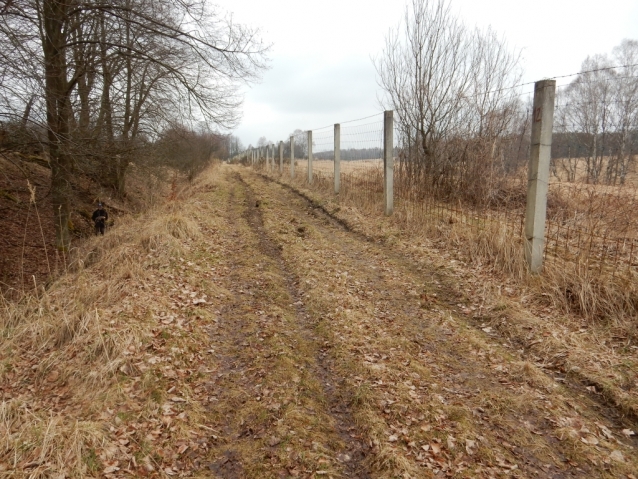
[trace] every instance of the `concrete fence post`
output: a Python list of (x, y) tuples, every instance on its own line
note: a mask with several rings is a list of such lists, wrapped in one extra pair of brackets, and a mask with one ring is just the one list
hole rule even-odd
[(290, 174), (291, 180), (294, 179), (294, 165), (295, 161), (294, 148), (294, 136), (290, 136)]
[(550, 166), (554, 109), (556, 80), (543, 80), (535, 83), (532, 120), (530, 157), (528, 171), (528, 186), (525, 225), (525, 257), (531, 273), (538, 273), (542, 270), (545, 241), (545, 229), (547, 200)]
[(281, 175), (283, 172), (283, 141), (280, 141), (279, 144), (279, 171)]
[(312, 131), (308, 131), (307, 133), (308, 153), (308, 183), (312, 185), (313, 177), (313, 167), (312, 162), (313, 162), (312, 139)]
[(394, 147), (393, 142), (393, 111), (384, 111), (383, 161), (384, 167), (384, 212), (386, 216), (392, 215), (394, 207), (393, 172), (394, 161), (393, 154)]
[(334, 191), (336, 195), (340, 193), (340, 130), (340, 124), (334, 124)]

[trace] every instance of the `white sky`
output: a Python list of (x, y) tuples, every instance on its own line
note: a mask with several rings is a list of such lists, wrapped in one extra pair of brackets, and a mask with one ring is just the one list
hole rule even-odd
[[(246, 144), (256, 144), (259, 137), (263, 136), (272, 141), (284, 140), (295, 129), (308, 130), (367, 116), (382, 111), (378, 99), (380, 92), (371, 58), (380, 54), (389, 28), (397, 26), (405, 11), (406, 0), (215, 0), (220, 9), (233, 14), (234, 21), (259, 28), (263, 39), (272, 44), (271, 67), (264, 75), (261, 83), (246, 89), (243, 120), (235, 133)], [(525, 82), (577, 72), (586, 56), (598, 53), (609, 53), (624, 38), (638, 39), (638, 0), (451, 0), (453, 11), (457, 11), (468, 26), (486, 27), (490, 25), (514, 47), (522, 50)], [(567, 83), (570, 79), (562, 79), (559, 84)]]

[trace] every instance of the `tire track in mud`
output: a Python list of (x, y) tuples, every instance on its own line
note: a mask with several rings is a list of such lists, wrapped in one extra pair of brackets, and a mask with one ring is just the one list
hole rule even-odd
[[(216, 328), (210, 328), (209, 335), (212, 343), (221, 345), (222, 352), (216, 354), (221, 366), (212, 382), (216, 386), (212, 390), (219, 390), (218, 399), (222, 405), (228, 403), (233, 405), (237, 399), (227, 395), (228, 388), (220, 387), (226, 381), (235, 383), (242, 378), (233, 378), (240, 371), (248, 368), (240, 356), (229, 350), (223, 350), (229, 346), (235, 349), (240, 348), (245, 339), (243, 332), (244, 319), (242, 314), (237, 314), (237, 309), (241, 308), (242, 300), (237, 291), (228, 289), (232, 294), (230, 301), (225, 303), (220, 309)], [(236, 450), (236, 441), (241, 437), (241, 433), (233, 426), (230, 415), (226, 412), (224, 419), (223, 432), (226, 440), (226, 444), (220, 444), (217, 451), (222, 455), (208, 465), (208, 469), (219, 477), (226, 479), (240, 479), (245, 477), (244, 465), (240, 456)], [(228, 258), (231, 272), (228, 279), (242, 291), (245, 287), (242, 283), (242, 279), (233, 274), (236, 268), (232, 258)], [(235, 191), (231, 188), (226, 209), (226, 216), (225, 220), (229, 225), (235, 200)], [(247, 384), (239, 384), (242, 388), (247, 389)], [(239, 234), (233, 233), (233, 238), (237, 238)], [(234, 324), (230, 324), (232, 315)], [(243, 324), (237, 324), (238, 320)]]
[[(283, 190), (303, 200), (308, 206), (288, 204), (291, 210), (299, 213), (303, 212), (315, 218), (309, 222), (329, 243), (334, 244), (340, 255), (348, 258), (350, 264), (342, 267), (366, 269), (376, 254), (394, 269), (404, 271), (417, 283), (426, 281), (424, 276), (430, 274), (440, 282), (437, 290), (447, 289), (450, 297), (442, 307), (452, 310), (456, 302), (461, 299), (440, 272), (430, 268), (425, 271), (418, 270), (415, 264), (410, 264), (407, 258), (397, 252), (381, 251), (377, 241), (351, 229), (347, 223), (335, 218), (329, 211), (289, 185), (280, 184)], [(439, 339), (420, 341), (421, 331), (427, 325), (419, 324), (416, 313), (405, 310), (405, 298), (393, 297), (386, 304), (386, 309), (398, 311), (401, 325), (414, 336), (414, 341), (421, 349), (429, 349), (437, 354), (439, 363), (450, 372), (458, 372), (458, 365), (463, 365), (464, 374), (476, 377), (465, 386), (458, 385), (458, 389), (470, 394), (470, 389), (480, 384), (482, 379), (487, 380), (486, 388), (505, 392), (506, 388), (499, 383), (503, 381), (490, 373), (489, 365), (470, 362), (458, 352), (448, 346), (449, 341), (442, 330)], [(524, 463), (522, 470), (531, 474), (557, 478), (572, 476), (585, 477), (594, 477), (596, 473), (587, 467), (579, 472), (562, 468), (550, 470), (534, 455), (520, 449), (515, 455)], [(553, 433), (555, 426), (539, 411), (528, 411), (526, 418), (527, 422), (536, 432), (544, 437), (547, 445), (558, 454), (558, 461), (566, 463), (570, 461), (560, 452), (561, 448)], [(581, 398), (590, 418), (602, 415), (611, 423), (619, 424), (604, 411), (596, 411), (591, 402)], [(397, 292), (396, 287), (382, 279), (383, 288)], [(349, 241), (336, 236), (339, 231), (343, 233), (353, 233)], [(255, 175), (266, 184), (279, 183), (261, 175)], [(364, 248), (355, 248), (354, 241), (363, 241)], [(567, 387), (575, 396), (582, 391)], [(501, 428), (500, 433), (507, 435), (508, 431)], [(465, 322), (465, 318), (460, 318), (460, 322)], [(266, 196), (271, 192), (265, 191)]]
[(278, 246), (268, 235), (264, 227), (260, 206), (250, 185), (245, 182), (239, 173), (235, 173), (232, 178), (244, 188), (246, 200), (246, 206), (243, 215), (259, 240), (259, 246), (263, 254), (271, 258), (278, 266), (286, 282), (287, 289), (292, 299), (300, 334), (308, 343), (313, 345), (316, 352), (312, 366), (314, 375), (320, 382), (327, 403), (326, 407), (335, 422), (336, 431), (345, 445), (345, 449), (341, 453), (344, 474), (348, 477), (353, 477), (365, 479), (371, 477), (365, 464), (365, 460), (370, 451), (370, 447), (364, 442), (358, 439), (357, 428), (349, 406), (344, 399), (345, 395), (340, 389), (341, 380), (335, 377), (331, 361), (322, 351), (319, 339), (314, 332), (314, 323), (313, 319), (304, 306), (304, 302), (298, 287), (298, 278), (289, 270)]
[[(632, 411), (628, 411), (611, 398), (605, 394), (605, 386), (578, 372), (572, 371), (568, 374), (554, 367), (541, 368), (542, 373), (551, 381), (558, 381), (575, 395), (585, 396), (588, 400), (590, 408), (594, 408), (611, 423), (619, 429), (638, 427), (638, 416)], [(465, 303), (466, 299), (451, 282), (450, 278), (438, 269), (424, 265), (417, 266), (418, 262), (412, 261), (402, 253), (389, 249), (384, 252), (386, 257), (411, 274), (420, 277), (428, 275), (436, 281), (437, 286), (431, 290), (446, 299), (445, 304), (453, 309), (459, 303)], [(339, 217), (298, 188), (258, 172), (255, 174), (265, 182), (276, 184), (307, 202), (313, 216), (322, 218), (334, 227), (350, 234), (354, 237), (371, 244), (384, 244), (385, 240), (372, 237), (354, 227), (345, 220)], [(502, 340), (508, 340), (519, 349), (523, 350), (519, 357), (524, 360), (530, 360), (529, 355), (532, 350), (529, 345), (516, 338), (500, 332), (497, 327), (496, 331)], [(477, 331), (482, 330), (481, 323), (490, 318), (472, 320), (460, 318)], [(625, 439), (635, 447), (638, 447), (638, 434)], [(591, 392), (591, 386), (595, 387), (596, 392)]]

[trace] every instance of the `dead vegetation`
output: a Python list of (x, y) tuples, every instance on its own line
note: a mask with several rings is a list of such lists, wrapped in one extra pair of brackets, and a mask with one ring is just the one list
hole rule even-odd
[[(2, 447), (0, 451), (0, 470), (12, 477), (96, 477), (123, 469), (123, 458), (148, 470), (160, 468), (148, 447), (144, 450), (145, 435), (161, 423), (152, 416), (157, 416), (161, 404), (151, 399), (161, 379), (142, 360), (147, 347), (165, 332), (161, 320), (179, 324), (177, 331), (184, 330), (188, 317), (158, 313), (163, 298), (152, 299), (148, 285), (161, 265), (167, 266), (185, 254), (189, 242), (202, 237), (199, 227), (190, 217), (186, 205), (181, 202), (148, 212), (145, 220), (126, 216), (106, 237), (87, 240), (73, 256), (69, 273), (59, 278), (49, 289), (40, 288), (16, 301), (2, 300), (0, 360), (0, 381), (2, 393)], [(123, 419), (134, 412), (151, 421), (133, 430), (122, 427)]]
[[(572, 474), (588, 477), (605, 473), (584, 467), (582, 459), (590, 456), (588, 433), (598, 442), (602, 429), (596, 432), (581, 421), (595, 403), (580, 397), (575, 411), (570, 396), (580, 390), (571, 388), (571, 377), (560, 372), (560, 356), (555, 357), (556, 368), (540, 359), (546, 344), (525, 352), (512, 333), (509, 338), (502, 332), (512, 328), (505, 321), (488, 318), (487, 310), (505, 311), (514, 306), (492, 305), (495, 294), (485, 276), (473, 277), (482, 270), (479, 266), (469, 273), (451, 252), (434, 251), (430, 240), (403, 232), (391, 221), (377, 217), (373, 220), (349, 206), (331, 201), (303, 188), (308, 200), (285, 198), (263, 211), (269, 224), (291, 223), (288, 229), (273, 229), (282, 245), (285, 258), (305, 280), (306, 301), (325, 318), (318, 328), (325, 334), (340, 375), (347, 376), (353, 412), (364, 434), (376, 445), (367, 461), (380, 478), (404, 474), (410, 477), (422, 477), (426, 470), (445, 470), (461, 478), (503, 473), (509, 464), (516, 463), (523, 476), (552, 474), (551, 469), (537, 469), (533, 457), (548, 464), (565, 453)], [(354, 231), (362, 233), (375, 242), (362, 243), (322, 225), (320, 211), (328, 211)], [(542, 335), (552, 327), (541, 329), (541, 321), (532, 328), (520, 328), (526, 334)], [(301, 240), (291, 233), (300, 223), (306, 226), (307, 235)], [(265, 196), (274, 196), (274, 190), (252, 183)], [(534, 452), (524, 460), (517, 454), (522, 450)], [(307, 215), (298, 215), (301, 208), (307, 209)]]
[(597, 271), (582, 265), (549, 261), (542, 277), (530, 277), (521, 254), (521, 245), (513, 230), (516, 226), (497, 222), (482, 224), (480, 228), (464, 223), (448, 220), (448, 216), (439, 214), (432, 218), (423, 218), (424, 210), (400, 207), (392, 218), (381, 218), (379, 200), (354, 206), (344, 198), (335, 198), (319, 185), (308, 186), (306, 181), (300, 179), (294, 184), (316, 203), (353, 229), (392, 246), (393, 250), (402, 252), (423, 267), (432, 262), (442, 269), (452, 268), (454, 278), (446, 283), (464, 298), (462, 310), (470, 325), (507, 339), (524, 354), (522, 359), (551, 374), (555, 374), (630, 418), (636, 418), (638, 377), (635, 372), (638, 364), (638, 348), (635, 335), (636, 302), (635, 275), (624, 271), (600, 277)]
[[(55, 244), (55, 231), (49, 183), (51, 172), (50, 167), (41, 154), (28, 156), (15, 152), (4, 152), (0, 156), (0, 252), (0, 291), (7, 297), (16, 299), (27, 290), (49, 284), (56, 277), (65, 272), (74, 253), (70, 254), (57, 251)], [(161, 165), (130, 165), (125, 179), (130, 188), (124, 197), (119, 197), (87, 175), (77, 172), (72, 181), (73, 199), (69, 227), (75, 242), (94, 235), (94, 226), (91, 216), (97, 201), (103, 201), (111, 216), (106, 229), (113, 227), (120, 219), (130, 214), (140, 214), (164, 203), (170, 190), (169, 179), (173, 179), (175, 188), (180, 189), (185, 181), (184, 175)]]
[[(632, 425), (613, 413), (599, 412), (595, 396), (581, 398), (569, 383), (576, 373), (560, 374), (558, 367), (591, 369), (588, 361), (600, 360), (575, 330), (545, 337), (544, 332), (560, 327), (532, 314), (508, 328), (508, 315), (516, 315), (518, 288), (497, 297), (478, 266), (471, 271), (449, 253), (436, 252), (431, 242), (414, 244), (385, 219), (382, 226), (344, 204), (336, 214), (355, 230), (386, 243), (376, 244), (349, 232), (302, 198), (241, 168), (225, 166), (208, 171), (167, 205), (121, 221), (103, 238), (90, 239), (73, 258), (73, 268), (49, 287), (15, 302), (2, 301), (0, 360), (1, 422), (0, 469), (2, 477), (257, 477), (433, 477), (436, 472), (461, 477), (522, 477), (570, 474), (580, 477), (629, 477), (636, 468)], [(565, 337), (572, 338), (574, 354), (552, 366), (544, 358), (565, 347)], [(531, 333), (544, 339), (520, 353), (516, 338)], [(316, 197), (314, 206), (337, 207)]]

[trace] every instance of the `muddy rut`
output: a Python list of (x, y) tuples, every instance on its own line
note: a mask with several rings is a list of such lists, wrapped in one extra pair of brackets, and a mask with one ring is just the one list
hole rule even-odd
[(301, 477), (404, 478), (437, 477), (602, 477), (631, 477), (635, 468), (632, 445), (621, 424), (599, 409), (590, 398), (547, 375), (495, 336), (489, 336), (458, 314), (460, 296), (436, 268), (414, 264), (393, 250), (391, 244), (381, 244), (355, 232), (294, 191), (238, 166), (221, 167), (215, 188), (202, 199), (201, 222), (209, 221), (205, 251), (223, 251), (213, 262), (215, 274), (207, 289), (214, 298), (208, 312), (214, 317), (208, 330), (215, 367), (205, 382), (210, 399), (206, 406), (207, 426), (215, 437), (204, 466), (205, 474), (223, 478)]
[(355, 477), (426, 477), (442, 473), (455, 477), (487, 477), (505, 475), (524, 477), (614, 477), (628, 466), (626, 459), (632, 446), (620, 432), (620, 425), (601, 413), (591, 400), (555, 381), (517, 356), (510, 346), (490, 342), (458, 318), (452, 307), (457, 298), (435, 271), (417, 269), (382, 246), (353, 233), (296, 193), (242, 169), (231, 177), (246, 190), (246, 219), (259, 239), (260, 250), (272, 258), (280, 268), (294, 307), (300, 335), (316, 349), (312, 373), (322, 385), (322, 390), (351, 464), (344, 472)]
[(344, 458), (348, 458), (344, 463), (344, 473), (348, 476), (363, 478), (370, 477), (363, 463), (369, 448), (366, 444), (357, 439), (356, 428), (349, 406), (344, 400), (343, 393), (339, 391), (339, 385), (343, 379), (336, 377), (330, 362), (320, 344), (320, 340), (314, 332), (314, 327), (317, 321), (308, 312), (304, 306), (303, 298), (298, 288), (299, 280), (288, 268), (281, 255), (281, 250), (265, 231), (260, 207), (261, 201), (257, 199), (251, 187), (242, 179), (241, 175), (237, 174), (233, 177), (245, 188), (245, 207), (244, 216), (258, 238), (261, 251), (272, 259), (278, 265), (285, 280), (288, 291), (292, 299), (299, 332), (316, 353), (310, 370), (320, 382), (327, 402), (327, 409), (335, 420), (335, 426), (345, 446), (340, 454)]

